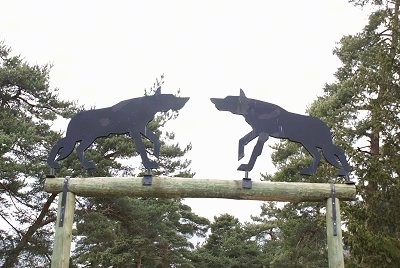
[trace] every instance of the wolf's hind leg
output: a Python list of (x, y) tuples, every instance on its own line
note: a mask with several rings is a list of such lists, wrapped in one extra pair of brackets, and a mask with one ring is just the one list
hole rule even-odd
[(332, 149), (332, 148), (329, 149), (323, 148), (322, 151), (324, 157), (327, 161), (329, 163), (333, 166), (339, 169), (338, 174), (340, 176), (344, 176), (344, 170), (342, 166), (339, 162), (336, 155)]
[(245, 135), (239, 140), (238, 149), (238, 161), (242, 159), (244, 156), (244, 147), (250, 142), (257, 137), (257, 135), (254, 130)]
[(249, 161), (248, 164), (241, 164), (238, 168), (238, 170), (245, 171), (251, 171), (253, 168), (257, 158), (262, 152), (264, 144), (268, 139), (269, 138), (269, 134), (263, 132), (259, 134), (257, 142), (253, 149), (253, 151), (252, 153)]
[[(349, 164), (346, 159), (346, 157), (342, 149), (334, 145), (332, 145), (332, 149), (331, 147), (326, 153), (323, 149), (323, 154), (327, 161), (332, 165), (339, 169), (338, 172), (338, 176), (346, 176), (350, 172), (350, 168)], [(337, 159), (339, 159), (340, 163), (339, 163)]]
[(143, 135), (150, 140), (153, 144), (153, 149), (154, 147), (153, 154), (154, 156), (158, 158), (159, 157), (160, 149), (161, 143), (160, 145), (159, 137), (153, 132), (146, 127), (145, 128), (144, 132), (142, 132)]
[(315, 145), (303, 144), (304, 147), (309, 153), (313, 158), (312, 162), (311, 163), (308, 167), (303, 168), (300, 173), (302, 175), (311, 175), (315, 172), (320, 161), (321, 156), (317, 148)]

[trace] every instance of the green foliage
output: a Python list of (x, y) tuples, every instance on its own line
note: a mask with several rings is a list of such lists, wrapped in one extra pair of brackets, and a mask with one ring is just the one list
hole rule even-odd
[(138, 267), (142, 264), (146, 267), (168, 267), (172, 264), (177, 265), (183, 265), (189, 263), (189, 251), (194, 247), (188, 239), (195, 235), (204, 236), (208, 228), (208, 220), (196, 216), (189, 207), (176, 200), (152, 199), (137, 199), (122, 197), (121, 198), (97, 200), (96, 208), (92, 207), (80, 211), (81, 215), (77, 224), (77, 235), (82, 236), (78, 241), (75, 251), (76, 257), (76, 262), (91, 266)]
[[(305, 202), (299, 203), (285, 203), (267, 202), (261, 207), (262, 211), (259, 217), (253, 217), (255, 226), (262, 228), (269, 227), (263, 230), (267, 234), (262, 242), (264, 252), (268, 255), (269, 267), (327, 267), (328, 263), (326, 247), (326, 227), (324, 204), (310, 203)], [(307, 152), (297, 144), (292, 142), (285, 141), (275, 145), (275, 150), (272, 156), (273, 163), (278, 167), (278, 171), (274, 175), (269, 174), (263, 175), (264, 179), (269, 181), (304, 182), (331, 182), (336, 171), (326, 163), (322, 162), (319, 168), (315, 174), (311, 176), (303, 176), (299, 175), (299, 171), (305, 166), (309, 165), (311, 159)]]
[(228, 214), (224, 214), (218, 217), (214, 217), (214, 222), (210, 225), (211, 229), (211, 233), (204, 244), (200, 246), (193, 252), (192, 259), (194, 267), (263, 267), (263, 265), (268, 264), (268, 260), (263, 252), (256, 239), (259, 229), (252, 228), (250, 225), (240, 223), (238, 219)]
[(274, 203), (268, 203), (262, 206), (262, 210), (261, 217), (254, 218), (256, 222), (260, 222), (264, 225), (270, 226), (269, 233), (269, 240), (264, 242), (265, 251), (271, 251), (275, 253), (270, 256), (270, 267), (327, 267), (326, 239), (325, 220), (325, 215), (318, 210), (319, 209), (312, 206), (315, 204), (287, 204), (280, 208)]
[(55, 220), (55, 210), (50, 206), (56, 195), (49, 195), (42, 190), (42, 180), (47, 172), (45, 161), (47, 153), (54, 140), (60, 135), (50, 129), (53, 121), (60, 116), (67, 117), (78, 109), (73, 102), (61, 101), (58, 96), (57, 89), (50, 89), (49, 80), (50, 65), (30, 65), (19, 56), (11, 56), (11, 49), (0, 41), (0, 160), (0, 212), (1, 219), (0, 230), (0, 262), (5, 267), (19, 266), (36, 266), (40, 263), (47, 263), (50, 251), (52, 228), (49, 224)]
[(336, 73), (338, 82), (325, 86), (325, 95), (317, 100), (310, 108), (310, 112), (318, 115), (330, 122), (334, 127), (335, 136), (346, 148), (354, 168), (354, 175), (358, 182), (357, 189), (359, 197), (358, 201), (343, 208), (347, 229), (344, 239), (350, 252), (350, 258), (349, 263), (366, 267), (395, 267), (400, 261), (398, 252), (400, 251), (399, 234), (399, 221), (398, 204), (400, 197), (399, 179), (400, 164), (398, 154), (400, 147), (399, 127), (400, 109), (398, 102), (400, 96), (398, 48), (399, 38), (399, 2), (388, 3), (376, 7), (363, 31), (356, 35), (343, 37), (335, 53), (343, 63)]

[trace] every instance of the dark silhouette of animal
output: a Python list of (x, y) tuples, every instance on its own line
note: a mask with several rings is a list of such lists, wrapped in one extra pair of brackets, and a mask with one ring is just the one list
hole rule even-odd
[(251, 171), (257, 158), (261, 153), (265, 142), (268, 140), (269, 136), (281, 139), (287, 139), (302, 144), (304, 148), (308, 151), (313, 158), (312, 163), (301, 171), (301, 175), (310, 175), (315, 172), (320, 161), (321, 156), (318, 148), (322, 149), (322, 153), (327, 162), (339, 169), (338, 176), (347, 176), (350, 168), (343, 151), (332, 143), (332, 138), (330, 130), (324, 122), (316, 118), (289, 112), (282, 108), (274, 104), (253, 99), (247, 98), (241, 88), (239, 96), (228, 96), (222, 99), (218, 98), (211, 98), (217, 109), (221, 111), (228, 111), (232, 113), (244, 116), (246, 122), (254, 129), (239, 140), (238, 161), (244, 157), (244, 146), (257, 137), (259, 137), (253, 150), (248, 164), (241, 164), (238, 169), (244, 171)]
[(160, 150), (160, 142), (158, 137), (151, 131), (147, 128), (147, 124), (154, 119), (155, 114), (159, 112), (165, 112), (169, 110), (180, 110), (190, 98), (177, 97), (171, 94), (161, 94), (161, 89), (159, 86), (154, 95), (145, 96), (122, 101), (113, 106), (107, 108), (84, 111), (78, 113), (70, 120), (65, 137), (56, 142), (48, 156), (47, 162), (51, 168), (58, 168), (56, 161), (62, 160), (72, 153), (77, 142), (80, 142), (75, 151), (82, 165), (87, 169), (92, 169), (96, 166), (91, 162), (85, 159), (84, 152), (98, 137), (105, 137), (111, 134), (128, 134), (135, 140), (136, 151), (140, 154), (143, 166), (147, 169), (157, 168), (158, 164), (154, 161), (149, 160), (146, 149), (141, 139), (141, 135), (146, 136), (153, 144), (154, 148), (153, 155), (158, 158)]

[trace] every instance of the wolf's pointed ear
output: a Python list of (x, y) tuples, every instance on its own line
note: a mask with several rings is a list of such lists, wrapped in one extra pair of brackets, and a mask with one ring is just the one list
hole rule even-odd
[(155, 92), (154, 95), (160, 95), (161, 93), (161, 86), (159, 86)]
[(240, 96), (239, 94), (240, 99), (247, 99), (247, 98), (243, 90), (241, 88), (240, 90)]

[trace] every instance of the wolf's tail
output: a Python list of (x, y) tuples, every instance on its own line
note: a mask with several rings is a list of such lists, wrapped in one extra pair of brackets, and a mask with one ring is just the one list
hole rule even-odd
[[(47, 162), (50, 167), (55, 169), (58, 168), (58, 163), (55, 161), (61, 160), (65, 158), (70, 154), (71, 154), (74, 148), (75, 148), (75, 144), (76, 142), (71, 140), (66, 137), (65, 137), (56, 142), (48, 156), (47, 161)], [(59, 152), (59, 155), (56, 160), (56, 157)]]

